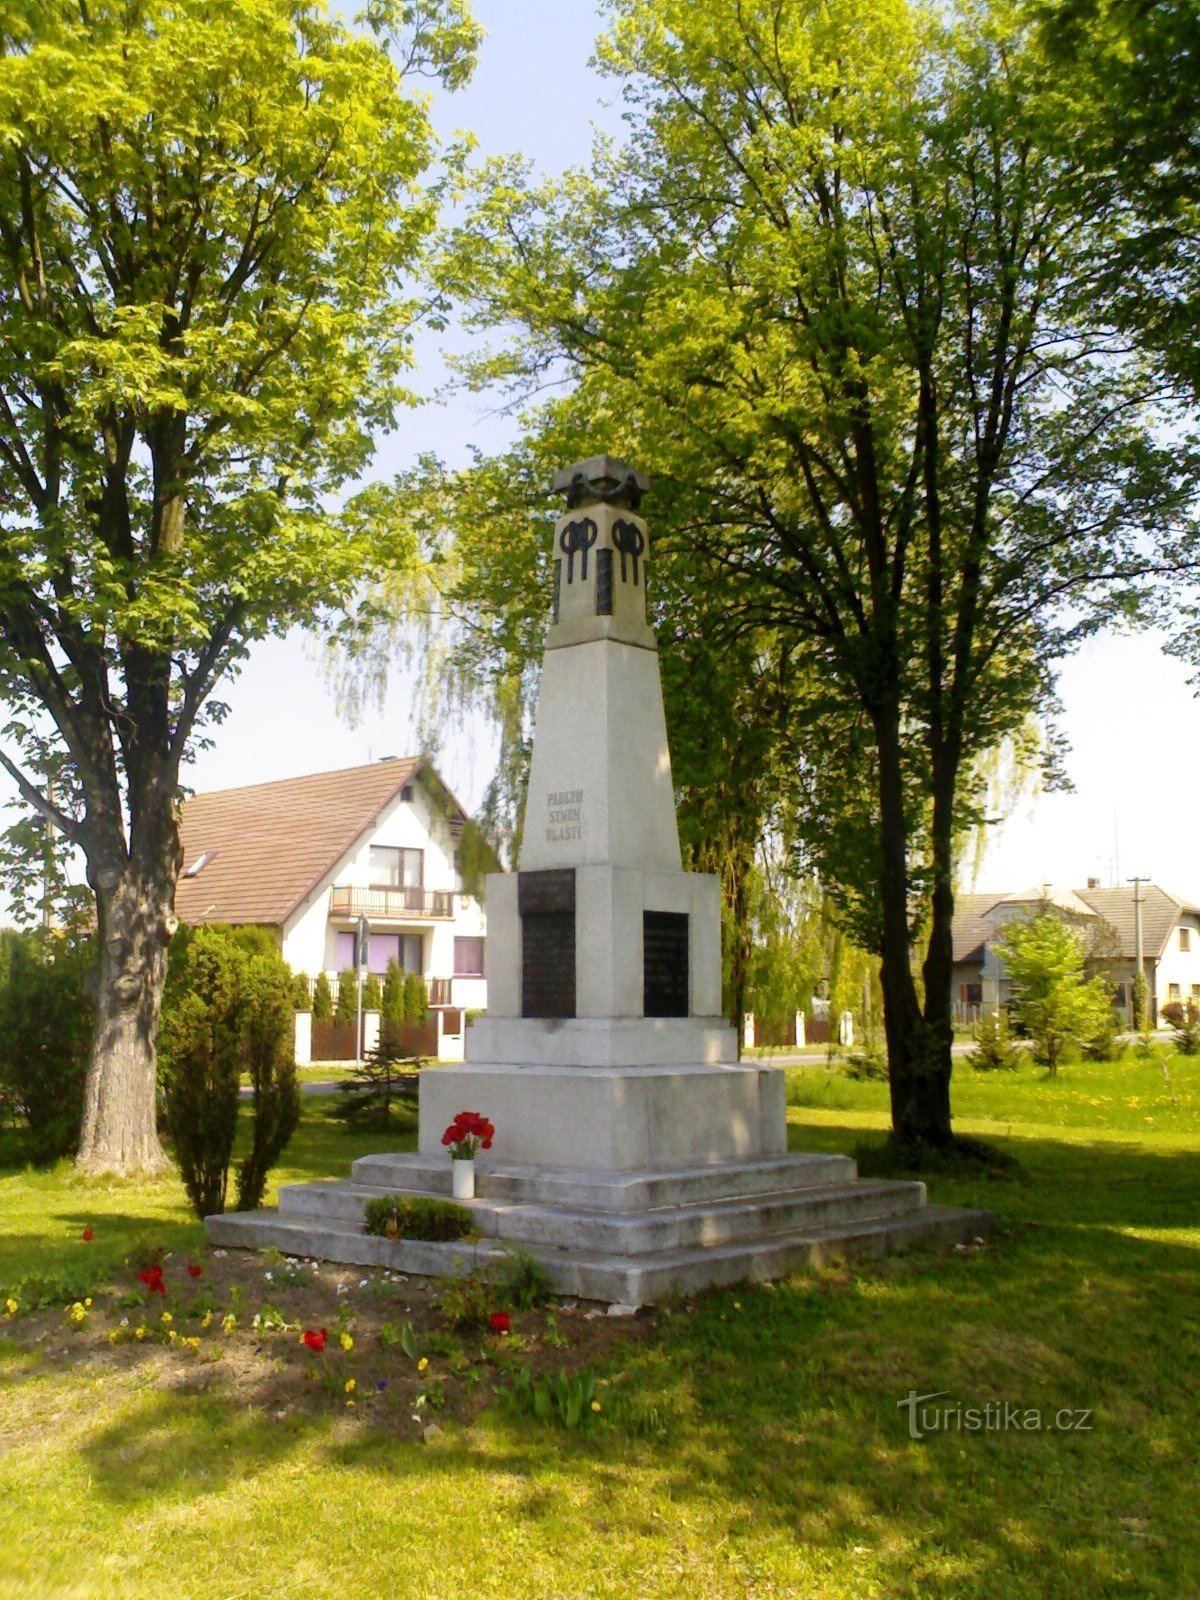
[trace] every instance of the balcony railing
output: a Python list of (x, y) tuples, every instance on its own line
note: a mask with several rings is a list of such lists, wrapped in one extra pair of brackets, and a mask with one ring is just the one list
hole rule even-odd
[(454, 917), (454, 892), (405, 887), (387, 888), (336, 887), (331, 890), (330, 911), (331, 915), (348, 916), (366, 915), (370, 919), (398, 920), (448, 920)]
[(429, 1006), (434, 1007), (450, 1007), (452, 1003), (451, 998), (451, 979), (444, 977), (432, 977), (428, 982)]

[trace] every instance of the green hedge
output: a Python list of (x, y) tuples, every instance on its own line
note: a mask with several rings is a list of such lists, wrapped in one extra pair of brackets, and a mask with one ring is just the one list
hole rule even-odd
[(365, 1203), (363, 1231), (369, 1234), (396, 1239), (449, 1241), (477, 1237), (477, 1232), (468, 1209), (452, 1202), (418, 1196), (387, 1196)]

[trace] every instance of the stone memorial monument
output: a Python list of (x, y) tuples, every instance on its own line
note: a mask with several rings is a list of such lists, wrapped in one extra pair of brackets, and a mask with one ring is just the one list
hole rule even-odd
[(512, 1161), (562, 1169), (623, 1172), (780, 1155), (787, 1150), (782, 1072), (738, 1063), (735, 1033), (721, 1015), (720, 889), (716, 877), (682, 871), (656, 641), (646, 619), (649, 530), (637, 511), (647, 484), (642, 475), (606, 456), (579, 463), (555, 479), (568, 504), (555, 526), (553, 585), (518, 872), (488, 877), (488, 1009), (466, 1036), (466, 1064), (421, 1077), (420, 1150), (434, 1154), (443, 1127), (460, 1105), (485, 1106)]
[[(961, 1241), (989, 1230), (988, 1214), (926, 1206), (923, 1183), (860, 1180), (848, 1157), (788, 1153), (783, 1071), (739, 1060), (734, 1032), (721, 1015), (720, 891), (716, 878), (682, 870), (656, 642), (646, 616), (651, 539), (640, 509), (648, 481), (627, 465), (602, 455), (576, 464), (554, 480), (566, 508), (555, 524), (549, 616), (518, 871), (487, 878), (487, 1013), (467, 1031), (465, 1063), (420, 1073), (418, 1153), (360, 1157), (350, 1180), (282, 1188), (279, 1211), (208, 1218), (208, 1238), (432, 1275), (461, 1270), (513, 1243), (542, 1260), (563, 1292), (635, 1304), (713, 1284), (774, 1277), (830, 1255), (879, 1253), (930, 1237)], [(473, 1215), (483, 1239), (478, 1247), (374, 1238), (361, 1233), (364, 1204), (384, 1193), (449, 1194), (451, 1184), (443, 1133), (459, 1112), (482, 1112), (496, 1127), (491, 1150), (480, 1156)]]

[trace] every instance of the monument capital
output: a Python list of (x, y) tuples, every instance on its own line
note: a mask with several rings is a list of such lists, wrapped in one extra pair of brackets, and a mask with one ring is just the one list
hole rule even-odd
[(594, 503), (620, 505), (636, 510), (650, 483), (648, 476), (624, 462), (608, 455), (598, 455), (578, 462), (559, 471), (553, 479), (552, 488), (555, 493), (565, 493), (568, 510)]

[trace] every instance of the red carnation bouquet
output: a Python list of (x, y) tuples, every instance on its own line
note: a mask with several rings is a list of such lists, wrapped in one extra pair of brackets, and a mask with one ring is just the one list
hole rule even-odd
[(495, 1130), (493, 1125), (482, 1114), (463, 1110), (457, 1114), (442, 1136), (442, 1144), (448, 1147), (452, 1160), (473, 1160), (479, 1149), (490, 1150)]

